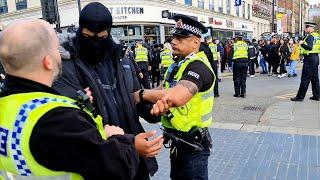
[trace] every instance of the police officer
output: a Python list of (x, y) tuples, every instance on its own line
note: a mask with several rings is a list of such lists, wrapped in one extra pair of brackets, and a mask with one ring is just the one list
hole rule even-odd
[(57, 37), (50, 24), (42, 20), (28, 20), (11, 25), (6, 28), (0, 38), (0, 51), (1, 61), (7, 73), (4, 91), (0, 95), (0, 145), (0, 180), (8, 172), (12, 173), (15, 179), (71, 179), (75, 180), (82, 179), (132, 179), (135, 175), (138, 168), (139, 158), (134, 145), (135, 141), (133, 135), (124, 135), (123, 129), (113, 126), (102, 127), (102, 118), (98, 115), (94, 115), (71, 99), (60, 95), (51, 88), (52, 83), (61, 73), (61, 60), (58, 49), (59, 45)]
[(243, 37), (240, 35), (236, 37), (236, 41), (233, 47), (233, 63), (234, 61), (233, 68), (233, 77), (235, 93), (233, 96), (236, 97), (243, 97), (243, 99), (246, 95), (246, 82), (248, 66), (248, 47), (247, 43), (242, 40)]
[(161, 63), (161, 74), (163, 78), (164, 74), (167, 70), (170, 65), (174, 62), (173, 59), (172, 51), (171, 48), (172, 50), (170, 43), (166, 42), (164, 45), (163, 51), (160, 53)]
[[(218, 58), (218, 45), (215, 43), (213, 43), (213, 40), (211, 36), (209, 34), (205, 39), (213, 55), (213, 70), (216, 76), (218, 76), (218, 63), (219, 65)], [(214, 89), (214, 93), (215, 97), (219, 97), (220, 96), (219, 93), (218, 85), (218, 81), (215, 81)]]
[(160, 69), (161, 61), (160, 55), (161, 53), (161, 44), (155, 44), (153, 47), (151, 62), (151, 72), (152, 84), (152, 88), (157, 87), (160, 85), (161, 78), (160, 73), (161, 67)]
[(304, 56), (302, 73), (300, 86), (297, 94), (296, 97), (291, 98), (292, 101), (303, 101), (304, 98), (306, 94), (310, 82), (311, 80), (312, 90), (313, 96), (309, 98), (312, 100), (319, 101), (320, 99), (319, 74), (318, 76), (318, 72), (319, 61), (320, 45), (320, 35), (316, 32), (314, 30), (315, 25), (316, 27), (316, 23), (308, 22), (305, 23), (306, 26), (305, 31), (307, 35), (304, 40), (305, 41), (300, 41), (303, 56)]
[(141, 83), (144, 87), (146, 89), (150, 89), (150, 83), (148, 77), (149, 65), (148, 60), (149, 54), (147, 48), (143, 47), (141, 40), (136, 43), (135, 54), (135, 60), (143, 75), (142, 80), (141, 78)]
[[(170, 177), (175, 180), (186, 179), (195, 179), (199, 180), (208, 179), (208, 158), (210, 154), (211, 140), (208, 128), (212, 122), (212, 112), (214, 96), (213, 92), (214, 86), (214, 73), (208, 60), (203, 52), (199, 52), (202, 34), (207, 32), (207, 28), (196, 20), (188, 16), (178, 14), (173, 17), (177, 23), (173, 35), (173, 39), (171, 43), (173, 48), (173, 54), (183, 57), (181, 61), (173, 63), (168, 69), (165, 76), (164, 86), (165, 90), (146, 90), (140, 94), (140, 100), (155, 102), (171, 100), (173, 108), (162, 116), (162, 124), (165, 129), (164, 137), (172, 141), (171, 146), (171, 170)], [(160, 108), (155, 106), (152, 110), (153, 114), (158, 114)]]

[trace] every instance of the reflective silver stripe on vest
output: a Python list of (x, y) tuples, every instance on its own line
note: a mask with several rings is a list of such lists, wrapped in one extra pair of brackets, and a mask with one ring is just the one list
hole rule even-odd
[(214, 91), (213, 90), (209, 92), (204, 94), (203, 96), (202, 94), (202, 101), (206, 100), (214, 96)]
[(202, 121), (204, 122), (210, 120), (212, 117), (212, 111), (210, 111), (210, 112), (202, 116)]

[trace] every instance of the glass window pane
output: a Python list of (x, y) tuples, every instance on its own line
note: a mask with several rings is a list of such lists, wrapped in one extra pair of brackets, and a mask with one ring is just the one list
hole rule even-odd
[(185, 5), (193, 6), (192, 5), (192, 0), (185, 0)]

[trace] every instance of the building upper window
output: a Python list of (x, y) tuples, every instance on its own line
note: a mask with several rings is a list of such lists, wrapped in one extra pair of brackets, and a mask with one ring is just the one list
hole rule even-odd
[(240, 17), (240, 11), (239, 13), (240, 10), (239, 6), (236, 6), (236, 16), (239, 17)]
[(248, 4), (248, 11), (247, 9), (248, 15), (248, 19), (251, 19), (251, 6), (252, 5)]
[(0, 14), (7, 13), (8, 12), (7, 1), (8, 0), (0, 0)]
[(192, 5), (192, 0), (185, 0), (185, 5), (193, 6)]
[(26, 9), (27, 7), (27, 0), (15, 0), (16, 2), (16, 9), (19, 10)]
[(231, 0), (227, 0), (226, 3), (226, 11), (228, 15), (231, 15)]
[(214, 11), (214, 0), (209, 0), (209, 9), (210, 11)]
[(223, 0), (218, 0), (218, 11), (221, 13), (223, 13)]
[(198, 7), (204, 9), (204, 0), (198, 0)]
[(245, 20), (246, 15), (245, 17), (245, 11), (246, 7), (245, 6), (245, 2), (243, 0), (242, 9), (243, 17)]

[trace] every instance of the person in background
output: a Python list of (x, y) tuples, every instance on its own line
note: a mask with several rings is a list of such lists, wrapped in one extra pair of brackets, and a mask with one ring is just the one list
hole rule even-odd
[(163, 80), (164, 75), (168, 68), (172, 63), (174, 63), (172, 52), (172, 48), (170, 42), (165, 42), (163, 46), (164, 46), (163, 50), (160, 54), (161, 62), (161, 76)]
[(255, 54), (254, 63), (256, 66), (256, 68), (259, 68), (258, 55), (259, 57), (259, 44), (258, 44), (256, 39), (252, 39), (252, 43), (256, 50)]
[[(210, 49), (212, 54), (212, 58), (209, 58), (208, 58), (215, 75), (217, 78), (219, 71), (218, 73), (219, 59), (218, 44), (214, 43), (219, 41), (213, 41), (212, 37), (209, 35), (205, 38), (205, 44), (203, 45), (207, 44)], [(219, 97), (220, 95), (219, 96), (218, 80), (215, 81), (214, 89), (214, 93), (215, 97)], [(207, 54), (210, 56), (210, 55), (208, 52)], [(203, 50), (203, 47), (202, 48)], [(212, 62), (211, 60), (212, 59)]]
[(237, 97), (241, 97), (245, 98), (246, 96), (246, 83), (248, 67), (248, 47), (247, 43), (242, 40), (243, 36), (239, 34), (236, 38), (236, 42), (233, 47), (233, 77), (235, 94), (232, 96)]
[(271, 58), (274, 58), (274, 54), (272, 52), (272, 46), (271, 41), (267, 40), (266, 42), (265, 49), (266, 57), (266, 61), (268, 64), (268, 76), (271, 76), (273, 71), (273, 59)]
[(233, 65), (232, 59), (232, 55), (233, 43), (234, 43), (232, 39), (228, 39), (230, 40), (227, 40), (227, 42), (225, 50), (225, 56), (227, 60), (228, 70), (230, 72), (232, 72), (232, 63)]
[(260, 62), (261, 70), (262, 68), (261, 74), (267, 74), (268, 72), (268, 68), (266, 63), (267, 57), (266, 46), (266, 42), (262, 40), (261, 40), (259, 44), (260, 48), (260, 55), (259, 53), (260, 58)]
[(290, 68), (289, 72), (288, 77), (295, 77), (297, 76), (296, 67), (298, 62), (300, 58), (300, 46), (298, 42), (293, 40), (294, 39), (290, 39), (289, 41), (289, 45), (292, 53), (291, 52), (290, 61)]
[(286, 41), (283, 39), (282, 38), (279, 42), (279, 46), (280, 45), (278, 50), (278, 54), (280, 58), (280, 75), (279, 73), (278, 78), (281, 78), (287, 76), (286, 64), (287, 60), (290, 56), (290, 49), (288, 45), (287, 41)]
[(224, 54), (224, 48), (222, 44), (219, 39), (215, 39), (214, 43), (217, 45), (218, 59), (218, 63), (217, 68), (218, 66), (218, 71), (217, 76), (218, 82), (221, 82), (221, 59), (223, 58)]
[(146, 89), (150, 89), (149, 72), (151, 69), (151, 65), (149, 68), (149, 62), (151, 61), (150, 56), (150, 54), (147, 48), (143, 47), (143, 43), (141, 41), (137, 41), (134, 55), (135, 53), (135, 60), (138, 65), (138, 66), (141, 71), (143, 75), (143, 76), (140, 82), (143, 86)]
[(307, 34), (303, 41), (302, 40), (298, 43), (301, 45), (301, 52), (304, 56), (302, 73), (300, 86), (297, 94), (296, 97), (291, 98), (291, 101), (303, 101), (307, 92), (310, 83), (311, 81), (312, 88), (312, 92), (313, 96), (309, 98), (311, 99), (309, 100), (320, 101), (320, 90), (318, 69), (319, 65), (320, 42), (320, 37), (319, 33), (315, 32), (316, 23), (309, 22), (305, 22), (305, 31)]
[(256, 49), (253, 43), (248, 40), (247, 42), (248, 44), (248, 52), (249, 68), (249, 77), (255, 77), (255, 66), (254, 68), (255, 64), (256, 50)]
[(152, 84), (152, 88), (158, 87), (160, 85), (161, 77), (160, 71), (161, 69), (161, 58), (160, 54), (162, 49), (160, 44), (154, 44), (152, 53), (151, 62), (151, 70)]

